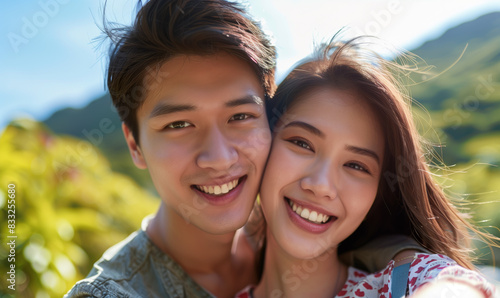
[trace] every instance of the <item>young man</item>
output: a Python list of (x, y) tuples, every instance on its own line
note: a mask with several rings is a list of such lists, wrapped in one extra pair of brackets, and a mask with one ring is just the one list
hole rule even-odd
[(88, 277), (75, 285), (67, 296), (124, 297), (231, 297), (246, 285), (258, 281), (252, 253), (246, 254), (243, 247), (233, 252), (235, 232), (245, 224), (253, 207), (269, 150), (271, 139), (264, 102), (274, 91), (275, 50), (261, 30), (236, 4), (220, 0), (150, 0), (140, 10), (132, 27), (110, 31), (111, 37), (115, 44), (112, 48), (108, 71), (108, 86), (115, 106), (123, 121), (123, 130), (135, 166), (148, 170), (162, 201), (155, 217), (143, 223), (143, 229), (106, 252), (94, 266)]
[[(123, 121), (123, 130), (134, 163), (140, 168), (148, 170), (162, 201), (158, 211), (152, 218), (144, 221), (142, 229), (107, 251), (86, 278), (75, 285), (66, 297), (214, 297), (231, 297), (248, 284), (257, 284), (258, 275), (255, 266), (255, 252), (243, 237), (235, 238), (235, 232), (246, 223), (254, 203), (269, 150), (271, 137), (263, 101), (274, 94), (275, 50), (259, 27), (235, 4), (220, 0), (150, 0), (140, 10), (132, 27), (106, 30), (114, 44), (111, 50), (108, 72), (108, 86), (115, 106)], [(402, 246), (399, 242), (388, 247), (391, 251), (384, 253), (390, 259), (396, 252), (415, 245)], [(362, 251), (361, 256), (369, 262), (374, 261)], [(378, 243), (377, 252), (388, 248)], [(384, 268), (385, 259), (380, 262)]]

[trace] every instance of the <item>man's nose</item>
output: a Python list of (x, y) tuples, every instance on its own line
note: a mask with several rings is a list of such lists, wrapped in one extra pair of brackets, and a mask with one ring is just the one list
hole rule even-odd
[(210, 168), (219, 171), (227, 170), (238, 161), (238, 154), (237, 150), (233, 144), (219, 128), (215, 127), (210, 130), (204, 138), (200, 152), (197, 158), (197, 165), (202, 168)]

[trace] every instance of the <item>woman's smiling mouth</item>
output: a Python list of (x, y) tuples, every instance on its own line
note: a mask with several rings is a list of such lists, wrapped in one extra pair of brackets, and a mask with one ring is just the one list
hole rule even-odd
[(287, 198), (285, 198), (294, 212), (303, 218), (313, 223), (320, 224), (326, 223), (330, 220), (331, 216), (326, 215), (316, 211), (312, 211), (309, 209), (305, 207), (299, 205)]
[(304, 219), (316, 224), (323, 224), (328, 222), (333, 216), (327, 215), (300, 205), (296, 203), (288, 198), (285, 197), (285, 199), (292, 209), (295, 213)]

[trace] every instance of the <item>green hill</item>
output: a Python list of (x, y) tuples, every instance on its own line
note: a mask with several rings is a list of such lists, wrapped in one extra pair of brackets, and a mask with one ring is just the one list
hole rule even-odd
[[(427, 42), (412, 52), (423, 58), (428, 64), (436, 66), (433, 73), (440, 74), (429, 80), (411, 87), (412, 96), (419, 102), (423, 104), (430, 114), (432, 127), (438, 131), (439, 141), (447, 147), (443, 151), (443, 158), (448, 165), (463, 162), (478, 161), (485, 162), (482, 158), (463, 149), (469, 141), (487, 134), (500, 134), (500, 12), (485, 15), (475, 20), (460, 25), (449, 30), (436, 40)], [(489, 163), (494, 160), (499, 163), (499, 155), (487, 157)], [(438, 142), (436, 136), (426, 135)], [(463, 51), (463, 56), (459, 58)]]
[[(494, 46), (494, 41), (500, 39), (500, 12), (494, 12), (480, 17), (476, 19), (459, 25), (446, 31), (442, 36), (434, 40), (428, 41), (418, 48), (411, 51), (426, 59), (427, 63), (440, 67), (450, 65), (468, 43), (469, 45), (469, 50), (474, 50), (484, 48), (484, 45), (493, 42), (491, 49), (497, 49), (500, 45), (498, 42)], [(496, 51), (496, 62), (500, 57), (500, 52)]]
[(81, 109), (67, 108), (57, 111), (46, 120), (44, 122), (55, 134), (68, 135), (88, 141), (100, 149), (109, 161), (113, 170), (127, 175), (131, 177), (139, 184), (153, 193), (156, 193), (154, 187), (147, 171), (137, 169), (134, 165), (130, 157), (123, 135), (121, 128), (121, 121), (112, 104), (110, 95), (106, 93), (102, 96), (96, 99)]

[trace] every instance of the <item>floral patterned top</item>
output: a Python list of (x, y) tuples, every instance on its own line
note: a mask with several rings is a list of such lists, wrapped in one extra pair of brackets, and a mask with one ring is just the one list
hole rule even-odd
[[(408, 281), (408, 295), (414, 294), (415, 290), (424, 284), (436, 280), (451, 279), (454, 281), (467, 283), (483, 292), (488, 297), (494, 297), (495, 288), (483, 277), (477, 272), (466, 269), (457, 265), (455, 261), (445, 256), (437, 254), (416, 254), (410, 266)], [(391, 297), (390, 290), (392, 285), (391, 276), (394, 266), (394, 262), (392, 259), (385, 268), (377, 273), (369, 274), (353, 267), (349, 267), (347, 280), (339, 293), (335, 296), (336, 298), (359, 297), (379, 297), (387, 298)], [(254, 286), (249, 286), (236, 295), (237, 298), (253, 298), (252, 293)], [(454, 289), (450, 289), (451, 295)]]

